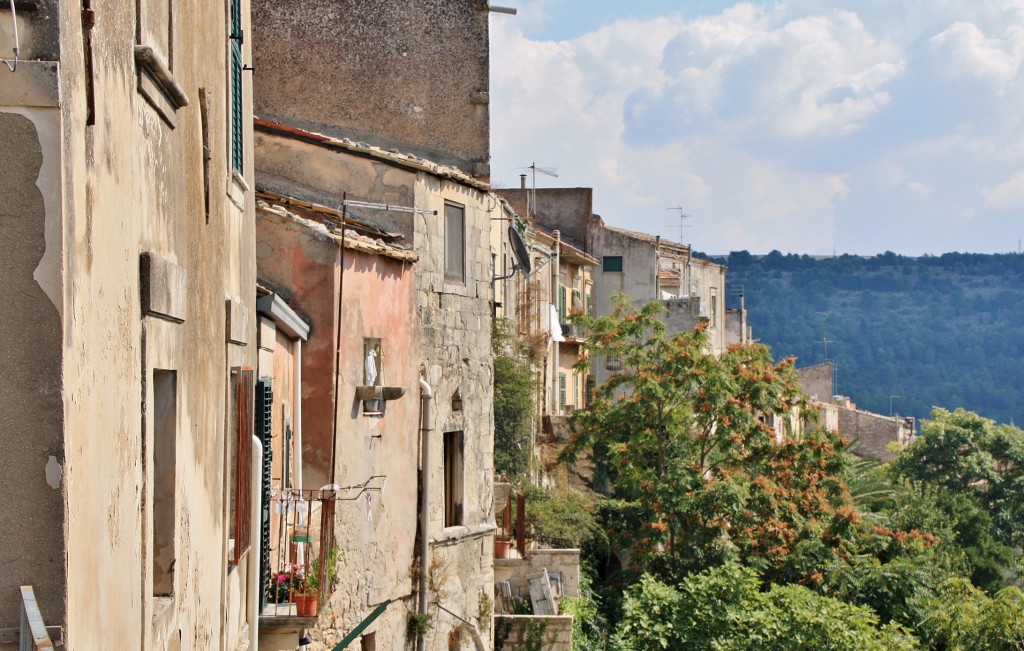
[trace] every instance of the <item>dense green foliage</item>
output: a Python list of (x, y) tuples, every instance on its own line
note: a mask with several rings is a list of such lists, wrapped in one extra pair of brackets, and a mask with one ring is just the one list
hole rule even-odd
[(923, 419), (933, 406), (962, 407), (1002, 422), (1024, 422), (1024, 401), (1019, 400), (1019, 388), (1024, 386), (1024, 255), (946, 254), (940, 257), (909, 258), (889, 253), (869, 258), (849, 255), (825, 259), (777, 253), (756, 257), (744, 252), (732, 252), (727, 259), (731, 307), (738, 303), (736, 289), (742, 286), (754, 336), (770, 346), (778, 357), (797, 356), (799, 367), (819, 363), (824, 359), (823, 337), (828, 339), (828, 355), (837, 364), (837, 393), (851, 396), (860, 407), (882, 414), (888, 414), (891, 395), (895, 412)]
[(494, 424), (495, 428), (494, 455), (495, 471), (513, 479), (528, 476), (531, 451), (531, 433), (534, 404), (533, 400), (535, 383), (529, 364), (522, 355), (517, 354), (516, 343), (510, 323), (503, 319), (494, 319), (492, 334), (492, 347), (494, 355)]
[(818, 594), (801, 585), (772, 585), (764, 592), (757, 573), (732, 562), (688, 577), (672, 587), (647, 576), (629, 590), (616, 639), (617, 646), (624, 651), (662, 651), (666, 649), (713, 649), (719, 651), (751, 651), (765, 649), (776, 651), (899, 651), (919, 648), (914, 637), (897, 624), (879, 625), (878, 617), (871, 610)]
[(572, 417), (575, 433), (563, 459), (585, 459), (593, 471), (593, 486), (603, 498), (597, 511), (605, 536), (592, 536), (584, 549), (599, 571), (595, 585), (602, 616), (615, 632), (611, 644), (625, 650), (686, 648), (739, 649), (845, 649), (1024, 650), (1024, 602), (1017, 575), (1024, 519), (1024, 432), (963, 411), (935, 410), (918, 440), (889, 464), (856, 462), (837, 437), (815, 429), (781, 437), (764, 423), (764, 414), (781, 414), (803, 405), (789, 362), (775, 363), (764, 346), (736, 347), (717, 359), (707, 353), (703, 332), (666, 334), (657, 304), (638, 308), (622, 302), (612, 317), (575, 317), (589, 331), (588, 354), (619, 356), (624, 370), (596, 389), (592, 405)]

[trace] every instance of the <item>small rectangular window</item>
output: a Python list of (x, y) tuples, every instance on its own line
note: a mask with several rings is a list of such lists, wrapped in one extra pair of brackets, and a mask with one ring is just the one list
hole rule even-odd
[(620, 356), (608, 355), (606, 358), (606, 371), (618, 372), (622, 370), (622, 362)]
[(153, 370), (153, 474), (152, 539), (153, 595), (158, 596), (169, 596), (174, 594), (174, 567), (177, 554), (176, 543), (177, 503), (176, 462), (177, 440), (177, 375), (175, 371), (163, 370)]
[(464, 444), (463, 431), (444, 432), (444, 454), (443, 458), (444, 472), (444, 527), (460, 526), (463, 524), (464, 472), (464, 465), (463, 450)]
[(456, 204), (445, 203), (445, 280), (460, 283), (465, 283), (465, 212), (463, 207)]
[(605, 272), (623, 272), (623, 260), (622, 256), (604, 256), (602, 270)]

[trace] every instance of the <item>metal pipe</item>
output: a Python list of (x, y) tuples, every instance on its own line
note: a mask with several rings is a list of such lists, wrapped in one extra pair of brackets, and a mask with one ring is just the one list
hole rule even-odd
[[(420, 573), (418, 591), (418, 614), (423, 615), (427, 614), (428, 584), (429, 529), (430, 457), (429, 453), (430, 447), (429, 433), (431, 429), (431, 404), (433, 396), (432, 388), (421, 375), (419, 382), (421, 397), (421, 483), (420, 510)], [(418, 651), (425, 651), (425, 633), (421, 631), (418, 636), (417, 643)]]
[[(254, 544), (249, 553), (247, 565), (247, 593), (248, 599), (246, 616), (248, 628), (249, 649), (258, 650), (259, 606), (262, 600), (262, 592), (260, 588), (260, 558), (262, 547), (254, 542), (261, 540), (262, 508), (253, 508), (250, 518), (250, 539)], [(262, 477), (262, 472), (264, 449), (259, 437), (252, 435), (253, 447), (251, 477), (256, 478)], [(262, 487), (260, 481), (251, 481), (251, 505), (261, 505), (262, 495)]]
[(299, 489), (304, 488), (303, 481), (302, 422), (302, 339), (298, 337), (295, 341), (295, 374), (293, 408), (293, 415), (295, 436), (292, 442), (298, 454), (293, 454), (295, 461), (295, 487)]

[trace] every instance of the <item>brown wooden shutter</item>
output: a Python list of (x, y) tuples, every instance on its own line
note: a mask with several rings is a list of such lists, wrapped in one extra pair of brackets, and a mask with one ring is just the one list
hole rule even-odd
[(243, 368), (239, 375), (236, 392), (237, 423), (236, 432), (237, 440), (235, 497), (236, 503), (234, 525), (234, 548), (233, 563), (238, 564), (251, 549), (250, 528), (252, 513), (251, 489), (252, 475), (252, 457), (253, 415), (255, 380), (255, 374), (253, 368)]

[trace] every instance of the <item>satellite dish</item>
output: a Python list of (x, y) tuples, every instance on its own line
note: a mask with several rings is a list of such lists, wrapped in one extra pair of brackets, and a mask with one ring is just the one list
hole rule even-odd
[(508, 231), (509, 239), (512, 246), (514, 256), (516, 261), (513, 269), (522, 269), (525, 275), (529, 275), (532, 270), (532, 264), (528, 249), (521, 235), (517, 232), (513, 226), (509, 226)]
[(518, 271), (522, 270), (526, 276), (531, 273), (533, 266), (527, 246), (522, 237), (513, 226), (508, 226), (508, 237), (512, 246), (514, 262), (511, 272), (502, 276), (493, 276), (492, 281), (504, 280), (513, 277)]

